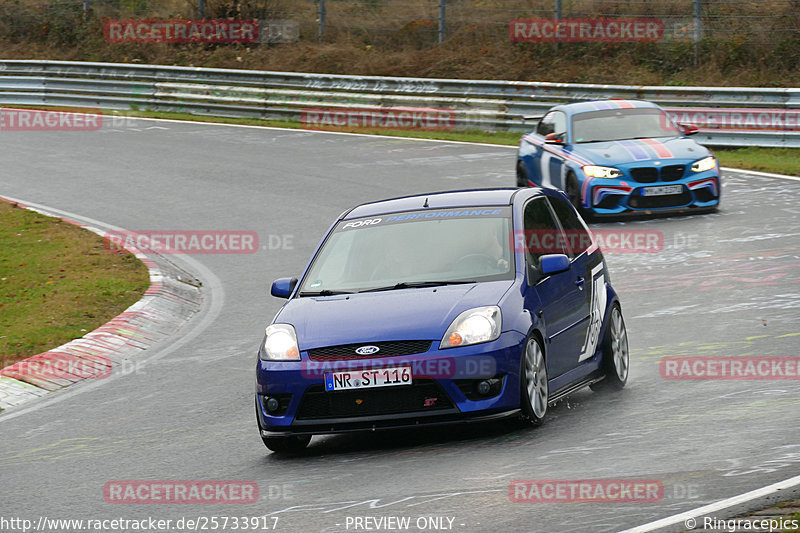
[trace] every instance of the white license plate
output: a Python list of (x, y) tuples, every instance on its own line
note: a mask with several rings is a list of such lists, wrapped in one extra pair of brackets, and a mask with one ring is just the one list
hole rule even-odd
[(655, 196), (666, 195), (681, 194), (683, 190), (682, 185), (670, 185), (666, 186), (647, 187), (643, 189), (643, 196)]
[(408, 385), (412, 384), (412, 375), (410, 366), (403, 366), (399, 367), (335, 372), (324, 374), (326, 391), (333, 391), (394, 386)]

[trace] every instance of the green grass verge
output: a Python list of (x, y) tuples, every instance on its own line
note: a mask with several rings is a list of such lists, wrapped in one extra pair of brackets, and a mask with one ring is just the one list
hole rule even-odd
[(71, 224), (0, 201), (0, 366), (5, 366), (15, 361), (47, 350), (84, 335), (116, 316), (140, 298), (149, 285), (149, 274), (145, 266), (130, 254), (109, 253), (104, 246), (102, 237)]

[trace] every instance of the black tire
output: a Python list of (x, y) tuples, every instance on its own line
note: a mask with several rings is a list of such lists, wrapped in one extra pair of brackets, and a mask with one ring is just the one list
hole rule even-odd
[(307, 446), (311, 439), (311, 435), (303, 435), (299, 436), (279, 437), (262, 437), (262, 440), (267, 448), (272, 451), (278, 453), (295, 453), (303, 451)]
[(529, 182), (528, 178), (527, 173), (522, 162), (520, 161), (517, 166), (516, 173), (516, 179), (518, 187), (529, 187)]
[(521, 384), (521, 407), (524, 419), (534, 426), (539, 426), (544, 423), (549, 401), (549, 387), (544, 352), (540, 340), (535, 336), (531, 336), (528, 340), (522, 355), (520, 380)]
[(602, 365), (605, 373), (605, 379), (591, 386), (592, 390), (601, 390), (605, 389), (622, 390), (627, 383), (629, 372), (629, 357), (627, 333), (619, 304), (615, 304), (612, 308), (602, 345), (603, 361)]
[(581, 193), (576, 176), (571, 172), (566, 176), (565, 188), (565, 192), (568, 197), (570, 202), (580, 214), (584, 215), (584, 210), (582, 204)]

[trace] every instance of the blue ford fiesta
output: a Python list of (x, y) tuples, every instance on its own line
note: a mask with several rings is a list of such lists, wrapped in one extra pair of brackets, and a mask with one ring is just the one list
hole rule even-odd
[(560, 191), (538, 188), (517, 188), (434, 193), (363, 204), (342, 214), (321, 242), (301, 278), (281, 278), (272, 283), (271, 295), (288, 299), (268, 327), (258, 351), (256, 401), (257, 419), (264, 444), (272, 451), (298, 451), (316, 434), (477, 421), (518, 414), (535, 426), (542, 423), (549, 404), (584, 386), (622, 388), (628, 379), (628, 340), (618, 298), (611, 286), (603, 255), (568, 198)]
[(721, 194), (721, 175), (717, 160), (709, 150), (688, 137), (698, 131), (693, 125), (676, 125), (662, 108), (651, 102), (632, 100), (601, 100), (559, 105), (549, 110), (539, 122), (535, 130), (523, 136), (520, 141), (517, 160), (517, 185), (550, 187), (565, 190), (573, 205), (585, 214), (596, 217), (659, 213), (704, 212), (717, 210)]

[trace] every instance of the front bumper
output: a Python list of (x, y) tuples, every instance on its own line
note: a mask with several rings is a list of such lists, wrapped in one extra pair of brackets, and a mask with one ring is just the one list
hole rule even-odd
[[(524, 336), (515, 332), (505, 332), (495, 341), (477, 345), (440, 350), (436, 340), (426, 352), (412, 355), (339, 361), (314, 362), (309, 359), (307, 352), (302, 352), (300, 362), (277, 362), (257, 360), (256, 411), (262, 436), (333, 433), (456, 423), (488, 420), (518, 411), (520, 403), (519, 372)], [(327, 372), (391, 368), (410, 365), (414, 379), (411, 385), (325, 392), (324, 376)], [(482, 396), (476, 385), (487, 380), (492, 384), (491, 390)]]
[[(708, 171), (685, 177), (679, 180), (667, 182), (643, 183), (628, 178), (606, 179), (588, 179), (584, 181), (583, 194), (583, 205), (598, 216), (613, 216), (658, 213), (673, 213), (711, 211), (719, 206), (721, 195), (721, 174), (716, 171)], [(680, 193), (650, 196), (645, 194), (646, 188), (665, 187), (680, 187)]]

